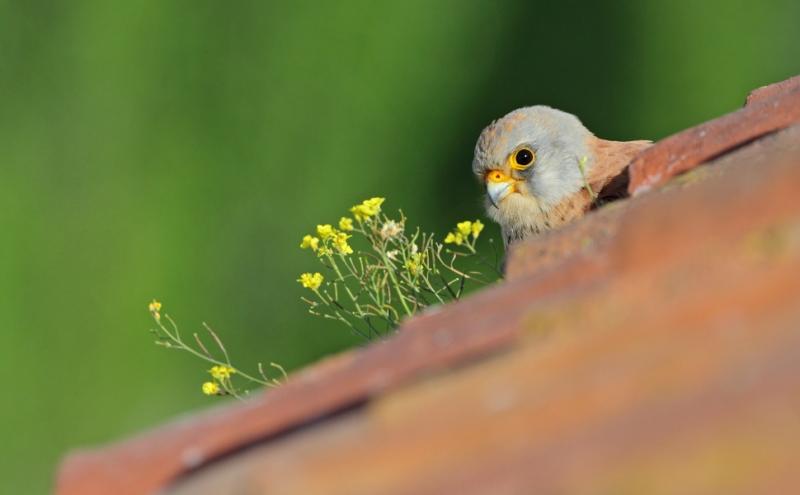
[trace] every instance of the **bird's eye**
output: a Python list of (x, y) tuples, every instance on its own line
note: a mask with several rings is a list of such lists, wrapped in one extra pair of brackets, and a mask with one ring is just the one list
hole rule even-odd
[(530, 167), (535, 159), (535, 155), (533, 151), (529, 148), (525, 147), (518, 150), (513, 154), (511, 161), (511, 167), (516, 170), (525, 170)]

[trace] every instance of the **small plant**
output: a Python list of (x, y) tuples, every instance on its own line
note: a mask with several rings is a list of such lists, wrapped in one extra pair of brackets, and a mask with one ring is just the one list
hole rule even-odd
[[(382, 211), (384, 197), (366, 200), (350, 209), (352, 217), (341, 217), (336, 227), (330, 224), (317, 225), (315, 234), (303, 236), (300, 247), (312, 251), (329, 275), (318, 272), (302, 273), (297, 281), (314, 294), (314, 298), (302, 298), (308, 305), (311, 314), (343, 323), (355, 333), (368, 340), (390, 333), (404, 317), (410, 316), (428, 306), (460, 299), (468, 282), (483, 284), (491, 282), (479, 270), (464, 268), (470, 264), (487, 266), (499, 276), (496, 252), (494, 263), (489, 263), (477, 253), (476, 245), (484, 226), (479, 220), (461, 222), (439, 242), (433, 234), (422, 232), (418, 227), (409, 233), (405, 216), (400, 211), (397, 218), (391, 218)], [(184, 340), (175, 321), (167, 314), (161, 314), (162, 304), (154, 299), (147, 307), (157, 327), (151, 330), (160, 346), (186, 352), (212, 365), (208, 371), (210, 378), (202, 383), (201, 390), (205, 395), (242, 397), (249, 391), (242, 383), (271, 387), (279, 386), (286, 377), (284, 369), (276, 363), (270, 363), (267, 369), (259, 362), (256, 373), (250, 374), (233, 365), (223, 342), (211, 327), (203, 322), (203, 329), (214, 346), (208, 346), (196, 331), (189, 340)], [(280, 379), (268, 376), (266, 370), (280, 373)]]
[(355, 333), (367, 340), (387, 334), (403, 319), (431, 305), (461, 299), (467, 282), (483, 284), (490, 283), (479, 271), (462, 268), (466, 258), (473, 257), (496, 272), (497, 263), (491, 264), (478, 255), (476, 244), (484, 227), (480, 220), (460, 222), (440, 243), (433, 234), (423, 232), (418, 228), (408, 229), (407, 220), (401, 211), (396, 218), (391, 218), (382, 211), (384, 198), (374, 197), (350, 208), (351, 217), (341, 217), (337, 228), (330, 224), (317, 225), (315, 234), (304, 235), (299, 247), (311, 251), (327, 270), (327, 276), (319, 272), (302, 273), (297, 281), (314, 294), (313, 298), (303, 297), (311, 314), (343, 323)]
[[(147, 307), (156, 325), (156, 329), (150, 329), (156, 338), (156, 344), (169, 349), (175, 349), (186, 352), (212, 365), (208, 372), (211, 378), (201, 384), (201, 390), (205, 395), (214, 396), (228, 395), (240, 398), (249, 391), (239, 386), (238, 381), (244, 381), (256, 385), (274, 387), (282, 384), (280, 379), (268, 377), (262, 362), (257, 365), (258, 375), (249, 374), (233, 366), (223, 342), (212, 328), (203, 322), (204, 328), (217, 350), (216, 354), (210, 352), (198, 333), (192, 333), (193, 345), (183, 339), (176, 323), (168, 314), (161, 314), (162, 304), (154, 299)], [(275, 363), (269, 363), (269, 367), (279, 372), (282, 378), (286, 379), (286, 374), (283, 368)], [(165, 319), (168, 325), (164, 324)]]

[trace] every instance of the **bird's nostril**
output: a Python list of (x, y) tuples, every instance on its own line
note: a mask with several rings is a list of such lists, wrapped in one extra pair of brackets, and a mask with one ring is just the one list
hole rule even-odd
[(507, 177), (501, 170), (491, 170), (486, 173), (485, 180), (488, 182), (496, 183), (503, 182), (509, 179)]

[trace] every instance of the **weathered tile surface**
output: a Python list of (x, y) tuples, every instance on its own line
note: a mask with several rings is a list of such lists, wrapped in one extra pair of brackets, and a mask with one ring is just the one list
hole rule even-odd
[(751, 93), (746, 106), (739, 110), (665, 138), (646, 150), (634, 160), (630, 166), (630, 176), (629, 193), (634, 196), (664, 184), (677, 175), (685, 172), (711, 159), (745, 144), (757, 138), (800, 122), (800, 78), (796, 77), (783, 82), (761, 88)]

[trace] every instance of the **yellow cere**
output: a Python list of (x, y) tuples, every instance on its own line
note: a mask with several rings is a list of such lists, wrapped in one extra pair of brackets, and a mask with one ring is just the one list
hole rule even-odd
[(496, 183), (507, 182), (514, 180), (503, 172), (499, 170), (491, 170), (486, 173), (485, 178), (486, 182)]

